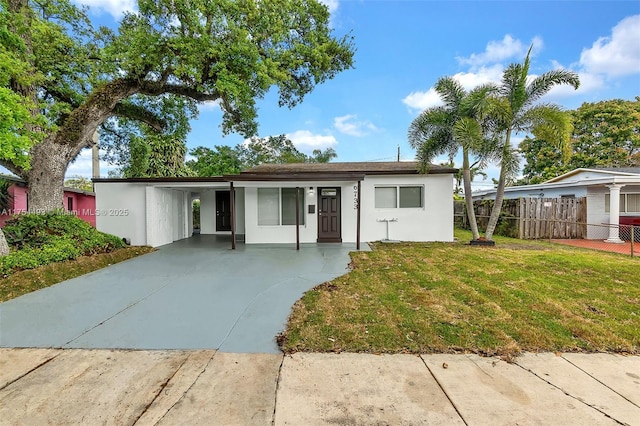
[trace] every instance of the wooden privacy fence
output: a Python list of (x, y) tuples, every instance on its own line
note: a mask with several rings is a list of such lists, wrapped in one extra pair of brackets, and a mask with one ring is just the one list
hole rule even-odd
[(558, 238), (563, 239), (581, 239), (586, 237), (586, 198), (523, 198), (518, 200), (519, 208), (519, 238), (524, 239)]
[[(542, 239), (546, 238), (569, 239), (581, 239), (586, 237), (586, 223), (587, 203), (586, 198), (521, 198), (504, 200), (500, 218), (496, 230), (496, 234), (527, 239)], [(474, 202), (476, 217), (480, 229), (486, 229), (494, 200), (483, 200)], [(468, 227), (464, 204), (457, 201), (454, 210), (456, 216), (461, 217), (460, 223), (464, 227)]]

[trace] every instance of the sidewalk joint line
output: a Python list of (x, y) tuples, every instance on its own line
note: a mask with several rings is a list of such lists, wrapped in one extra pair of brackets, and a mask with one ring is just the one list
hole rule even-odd
[[(205, 372), (213, 359), (218, 352), (219, 351), (215, 351), (205, 365), (198, 375), (191, 384), (182, 394), (167, 410), (157, 422), (155, 423), (156, 425), (162, 421), (166, 416), (178, 403), (184, 399), (186, 395)], [(177, 373), (188, 360), (191, 356), (190, 354), (172, 376), (171, 379)], [(140, 418), (140, 417), (134, 422), (134, 426)], [(167, 382), (165, 385), (169, 383)]]
[(429, 367), (426, 362), (422, 355), (418, 355), (418, 356), (425, 366), (448, 400), (451, 404), (458, 415), (465, 425), (468, 426), (468, 424), (466, 420), (461, 413), (457, 406), (444, 388), (443, 386)]
[[(59, 352), (54, 355), (50, 358), (49, 358), (35, 366), (35, 367), (11, 381), (7, 382), (4, 386), (0, 387), (0, 391), (4, 390), (6, 388), (12, 384), (23, 378), (51, 361), (59, 356), (61, 352), (63, 351), (58, 349)], [(26, 347), (25, 350), (27, 350)]]
[(611, 419), (617, 423), (624, 426), (627, 424), (616, 419), (609, 414), (603, 411), (597, 407), (573, 395), (561, 387), (555, 384), (550, 381), (545, 379), (532, 370), (524, 367), (517, 362), (517, 360), (513, 363), (523, 370), (533, 375), (542, 381), (548, 384), (557, 389), (569, 397), (597, 411), (604, 415), (606, 417)]
[(276, 412), (278, 397), (279, 388), (280, 388), (281, 373), (284, 362), (285, 357), (288, 355), (282, 353), (282, 357), (280, 365), (278, 371), (276, 379), (276, 385), (274, 397), (274, 405), (271, 424), (273, 426), (275, 425), (276, 416)]
[(134, 425), (141, 419), (151, 406), (162, 393), (168, 384), (182, 367), (183, 367), (187, 360), (189, 359), (190, 355), (187, 355), (180, 365), (175, 370), (161, 385), (158, 391), (152, 399), (145, 407), (137, 418), (133, 422)]
[(629, 400), (628, 398), (621, 394), (617, 391), (598, 379), (588, 372), (572, 362), (564, 357), (565, 356), (561, 356), (564, 360), (586, 374), (605, 387), (609, 389), (636, 407), (640, 408), (640, 406), (633, 401)]

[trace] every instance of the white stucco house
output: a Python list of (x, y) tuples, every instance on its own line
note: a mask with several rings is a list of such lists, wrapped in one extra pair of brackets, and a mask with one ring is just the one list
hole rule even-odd
[[(505, 199), (528, 198), (574, 198), (585, 197), (587, 202), (587, 223), (596, 225), (601, 224), (614, 225), (607, 229), (609, 233), (607, 241), (612, 242), (621, 242), (619, 235), (619, 228), (615, 225), (624, 224), (640, 225), (640, 168), (599, 168), (595, 169), (579, 168), (540, 184), (509, 187), (505, 189)], [(587, 239), (603, 239), (602, 233), (603, 229), (596, 226), (587, 226)], [(473, 193), (473, 200), (494, 199), (496, 191), (492, 189)]]
[(194, 199), (200, 199), (200, 234), (230, 235), (233, 248), (237, 237), (247, 244), (262, 243), (298, 243), (335, 242), (361, 243), (386, 239), (408, 241), (453, 241), (453, 212), (452, 181), (456, 169), (433, 165), (427, 173), (418, 173), (418, 162), (337, 162), (316, 164), (265, 164), (234, 175), (203, 178), (174, 178), (94, 179), (96, 198), (96, 226), (98, 230), (126, 238), (134, 245), (161, 246), (193, 235), (192, 204)]

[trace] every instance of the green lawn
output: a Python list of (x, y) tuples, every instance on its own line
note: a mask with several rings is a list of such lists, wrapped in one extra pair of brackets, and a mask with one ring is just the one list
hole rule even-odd
[(6, 277), (0, 279), (0, 303), (9, 300), (30, 292), (50, 286), (69, 279), (74, 278), (105, 267), (128, 259), (154, 251), (152, 247), (128, 247), (115, 250), (111, 252), (80, 257), (74, 260), (53, 263), (35, 268), (16, 272)]
[(536, 242), (496, 237), (497, 247), (469, 247), (470, 233), (456, 230), (459, 243), (428, 243), (374, 244), (372, 252), (352, 253), (352, 272), (310, 291), (295, 305), (285, 333), (279, 339), (284, 351), (342, 351), (388, 353), (474, 352), (482, 354), (511, 356), (523, 351), (604, 351), (640, 353), (640, 262), (638, 258)]

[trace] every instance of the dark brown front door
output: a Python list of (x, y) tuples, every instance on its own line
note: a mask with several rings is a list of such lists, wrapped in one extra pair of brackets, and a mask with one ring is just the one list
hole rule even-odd
[(340, 188), (318, 188), (318, 200), (319, 204), (318, 213), (318, 242), (341, 242), (341, 226), (340, 193)]
[(216, 191), (216, 231), (231, 231), (231, 214), (230, 195), (230, 191)]

